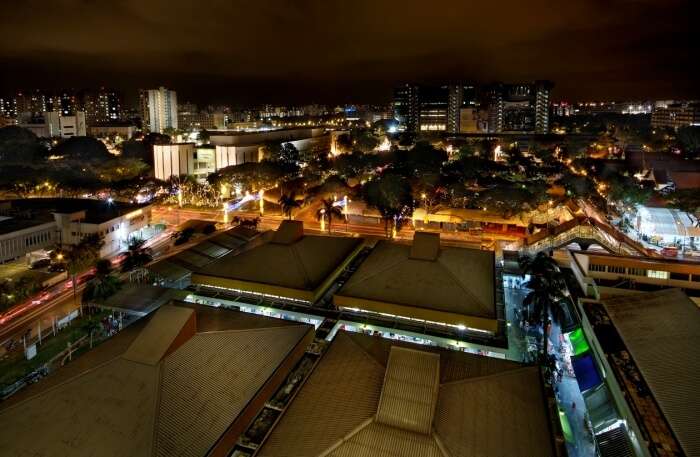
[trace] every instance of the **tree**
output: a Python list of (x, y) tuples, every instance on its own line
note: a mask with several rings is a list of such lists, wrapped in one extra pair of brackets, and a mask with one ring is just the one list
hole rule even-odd
[(385, 225), (385, 233), (387, 237), (391, 237), (392, 231), (389, 227), (398, 231), (404, 219), (411, 217), (414, 207), (414, 202), (409, 181), (405, 177), (395, 174), (384, 174), (377, 179), (367, 182), (363, 188), (364, 200), (368, 205), (377, 209), (380, 213)]
[(113, 155), (109, 153), (103, 142), (91, 137), (79, 137), (75, 136), (64, 140), (59, 143), (51, 150), (51, 154), (57, 156), (61, 156), (64, 160), (68, 160), (80, 162), (98, 162), (113, 159)]
[(271, 141), (266, 143), (263, 147), (263, 156), (266, 160), (288, 166), (297, 166), (300, 160), (299, 152), (293, 144), (288, 142), (287, 143), (283, 143)]
[(261, 162), (249, 162), (237, 165), (226, 167), (210, 175), (207, 179), (211, 185), (218, 188), (222, 183), (231, 184), (239, 184), (243, 190), (254, 191), (268, 189), (273, 187), (283, 179), (285, 175), (285, 170), (276, 163), (269, 161)]
[(671, 206), (687, 213), (692, 217), (695, 218), (695, 225), (698, 225), (698, 214), (700, 214), (700, 191), (697, 189), (680, 189), (672, 193), (669, 197)]
[(145, 243), (145, 240), (137, 238), (133, 238), (129, 243), (121, 268), (123, 272), (127, 272), (142, 267), (152, 261), (153, 258), (150, 249), (144, 247)]
[(279, 199), (278, 202), (281, 207), (283, 213), (290, 221), (292, 218), (292, 212), (294, 208), (298, 208), (302, 205), (296, 199), (294, 194), (291, 193), (287, 194), (282, 194)]
[(16, 162), (23, 164), (29, 164), (34, 163), (37, 159), (45, 157), (46, 153), (46, 148), (33, 132), (17, 126), (7, 126), (0, 129), (0, 161), (3, 165)]
[(72, 279), (72, 283), (74, 303), (77, 304), (77, 283), (76, 279), (78, 274), (93, 266), (99, 257), (100, 250), (104, 244), (103, 238), (97, 234), (90, 234), (85, 236), (82, 240), (69, 251), (66, 256), (67, 270)]
[(89, 334), (89, 342), (90, 340), (89, 346), (91, 350), (93, 347), (93, 337), (95, 333), (99, 331), (102, 327), (100, 321), (92, 317), (88, 317), (84, 322), (82, 326), (82, 330)]
[(548, 358), (548, 331), (550, 320), (558, 323), (563, 320), (564, 310), (561, 303), (564, 296), (563, 292), (565, 284), (555, 260), (544, 252), (539, 252), (533, 257), (524, 257), (520, 259), (520, 266), (524, 273), (531, 275), (531, 279), (525, 285), (530, 291), (523, 301), (523, 310), (529, 317), (530, 322), (542, 325), (542, 340), (540, 357), (541, 363), (546, 363)]
[(121, 286), (120, 280), (112, 274), (113, 269), (110, 259), (100, 259), (95, 264), (95, 277), (87, 286), (83, 294), (83, 299), (87, 301), (102, 302), (118, 291)]
[(625, 205), (630, 205), (632, 206), (645, 203), (653, 195), (653, 190), (647, 187), (643, 187), (636, 179), (618, 174), (614, 174), (607, 182), (607, 197), (613, 201), (620, 202)]
[(341, 154), (345, 154), (351, 152), (353, 147), (353, 142), (351, 137), (349, 133), (344, 133), (339, 135), (336, 139), (336, 148), (337, 152)]
[(321, 203), (321, 207), (317, 210), (317, 221), (325, 220), (327, 223), (327, 228), (329, 235), (331, 232), (331, 228), (333, 217), (342, 218), (343, 214), (341, 208), (335, 205), (335, 202), (329, 199), (322, 199)]
[(203, 143), (209, 143), (210, 139), (210, 132), (209, 132), (205, 129), (201, 129), (199, 132), (199, 141)]
[(700, 126), (686, 126), (678, 129), (676, 136), (681, 147), (685, 158), (690, 159), (698, 158), (700, 154)]
[(379, 144), (379, 139), (373, 135), (371, 131), (365, 129), (359, 130), (360, 129), (355, 129), (351, 131), (351, 135), (353, 142), (353, 146), (357, 149), (363, 152), (371, 152), (375, 150)]

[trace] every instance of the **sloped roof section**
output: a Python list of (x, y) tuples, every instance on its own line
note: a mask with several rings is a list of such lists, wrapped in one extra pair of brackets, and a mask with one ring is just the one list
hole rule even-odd
[(313, 290), (322, 283), (353, 250), (362, 241), (357, 238), (306, 235), (288, 244), (288, 239), (284, 238), (285, 242), (269, 242), (236, 255), (229, 254), (200, 269), (200, 274), (279, 286), (303, 290)]
[(700, 329), (700, 310), (681, 289), (668, 289), (655, 292), (626, 295), (604, 300), (604, 305), (616, 328), (685, 453), (689, 456), (700, 456), (700, 429), (697, 424), (697, 413), (700, 409), (700, 398), (697, 394), (698, 378), (700, 371), (700, 358), (697, 353), (696, 345)]
[(56, 456), (92, 457), (98, 455), (102, 457), (123, 456), (150, 457), (153, 437), (154, 412), (158, 396), (158, 367), (117, 358), (93, 370), (87, 372), (27, 400), (0, 412), (0, 455), (41, 457)]
[(546, 413), (544, 407), (545, 401), (539, 388), (539, 375), (536, 367), (528, 367), (497, 374), (444, 384), (440, 389), (435, 421), (436, 433), (452, 457), (530, 455), (544, 457), (552, 455), (552, 451)]
[(323, 358), (323, 362), (317, 367), (273, 430), (258, 455), (262, 457), (289, 457), (316, 456), (336, 443), (366, 421), (374, 416), (377, 410), (384, 372), (384, 367), (369, 356), (351, 340), (347, 333), (339, 332)]
[(378, 422), (373, 422), (347, 438), (336, 447), (320, 455), (331, 457), (412, 457), (416, 456), (427, 457), (448, 457), (441, 452), (438, 445), (432, 436), (414, 433), (382, 424)]
[[(188, 343), (165, 358), (163, 365), (154, 456), (204, 456), (210, 447), (225, 431), (233, 418), (237, 417), (259, 389), (273, 373), (291, 350), (309, 330), (308, 326), (299, 325), (295, 326), (197, 334)], [(211, 379), (222, 380), (212, 384)]]
[(172, 306), (163, 306), (156, 312), (151, 321), (138, 336), (123, 356), (126, 360), (151, 365), (157, 364), (169, 351), (176, 339), (187, 323), (194, 315), (194, 311), (188, 308)]
[(398, 347), (393, 347), (390, 354), (376, 418), (378, 422), (413, 432), (426, 434), (430, 434), (436, 404), (439, 385), (439, 369), (440, 363), (438, 354)]
[[(358, 269), (336, 295), (423, 308), (427, 308), (446, 312), (489, 318), (495, 318), (494, 264), (494, 252), (462, 248), (442, 247), (434, 261), (412, 258), (412, 248), (407, 245), (384, 241), (380, 241)], [(419, 248), (415, 255), (429, 256), (428, 249)]]

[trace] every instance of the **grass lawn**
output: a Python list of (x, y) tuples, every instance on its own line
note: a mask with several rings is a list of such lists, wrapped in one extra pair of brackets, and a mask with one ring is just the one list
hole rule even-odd
[[(55, 356), (67, 348), (67, 343), (76, 341), (87, 333), (82, 327), (85, 320), (84, 318), (77, 318), (69, 326), (58, 332), (56, 336), (52, 336), (48, 331), (41, 345), (37, 347), (37, 355), (31, 360), (26, 359), (23, 351), (13, 351), (7, 358), (0, 360), (0, 389), (15, 382), (26, 375), (35, 370), (50, 360)], [(105, 316), (105, 311), (91, 316), (100, 319)]]

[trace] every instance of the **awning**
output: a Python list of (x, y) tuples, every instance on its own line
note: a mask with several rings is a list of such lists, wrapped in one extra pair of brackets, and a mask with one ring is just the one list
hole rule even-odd
[(599, 385), (602, 381), (595, 365), (595, 362), (589, 353), (584, 355), (571, 358), (573, 367), (579, 387), (580, 391), (583, 392)]
[(573, 355), (577, 356), (587, 352), (590, 348), (586, 339), (583, 332), (582, 328), (578, 328), (567, 335), (573, 348)]

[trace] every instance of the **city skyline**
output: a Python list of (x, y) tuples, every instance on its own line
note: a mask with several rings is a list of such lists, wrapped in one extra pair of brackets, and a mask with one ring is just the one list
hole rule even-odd
[[(3, 15), (3, 28), (14, 37), (13, 45), (0, 50), (0, 61), (6, 70), (0, 78), (0, 93), (15, 90), (17, 86), (46, 88), (115, 86), (134, 99), (139, 88), (167, 86), (182, 94), (182, 99), (202, 103), (389, 103), (393, 86), (402, 82), (468, 81), (478, 83), (524, 81), (547, 79), (557, 82), (552, 99), (585, 100), (695, 98), (698, 94), (691, 77), (697, 64), (692, 60), (688, 2), (616, 2), (614, 6), (593, 1), (579, 1), (554, 10), (543, 4), (447, 5), (400, 4), (353, 4), (352, 8), (331, 1), (323, 4), (210, 5), (196, 9), (181, 3), (138, 7), (127, 2), (106, 7), (82, 5), (79, 14), (54, 22), (54, 10), (72, 6), (70, 2), (43, 5), (41, 12), (30, 11), (37, 26), (56, 39), (40, 40), (26, 24), (27, 5), (20, 5)], [(231, 28), (211, 23), (211, 17), (232, 17)], [(235, 17), (246, 17), (246, 21), (235, 21)]]

